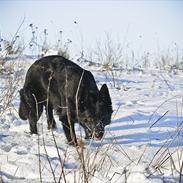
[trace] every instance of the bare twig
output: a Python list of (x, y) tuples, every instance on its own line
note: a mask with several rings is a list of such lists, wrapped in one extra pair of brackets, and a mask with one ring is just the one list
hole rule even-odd
[(47, 160), (49, 164), (53, 178), (55, 183), (57, 182), (56, 179), (56, 178), (53, 168), (51, 164), (51, 162), (49, 158), (48, 152), (47, 152), (45, 140), (43, 130), (43, 124), (42, 127), (42, 131), (43, 139), (42, 137), (43, 142), (43, 146), (45, 151)]
[[(61, 167), (61, 174), (59, 178), (59, 181), (58, 182), (62, 181), (61, 180), (62, 175), (63, 175), (64, 181), (66, 183), (66, 179), (64, 171), (64, 163), (62, 161), (59, 151), (55, 136), (53, 131), (52, 124), (53, 126), (53, 121), (51, 121), (51, 131), (54, 142), (55, 147), (57, 151), (57, 154), (59, 158), (59, 160)], [(48, 81), (47, 96), (47, 103), (46, 108), (47, 106), (47, 112), (48, 112), (49, 98), (50, 87), (51, 81), (53, 77), (53, 71), (50, 75), (49, 80), (48, 78), (49, 83)], [(48, 113), (47, 115), (48, 118)]]
[(179, 179), (179, 183), (183, 182), (180, 180), (182, 180), (182, 176), (183, 166), (183, 159), (182, 162), (180, 169)]
[(149, 128), (151, 128), (159, 121), (170, 111), (166, 111), (163, 115), (158, 118)]
[(175, 96), (174, 96), (166, 100), (159, 105), (156, 109), (151, 116), (148, 121), (149, 124), (155, 114), (160, 108), (161, 107), (167, 102), (172, 100), (178, 97), (178, 95), (177, 95)]
[[(42, 183), (42, 176), (41, 165), (41, 161), (40, 148), (40, 140), (39, 133), (37, 137), (38, 137), (38, 150), (39, 164), (39, 170), (40, 182)], [(32, 94), (36, 103), (36, 111), (37, 121), (39, 119), (38, 112), (38, 102), (36, 98), (35, 94)]]

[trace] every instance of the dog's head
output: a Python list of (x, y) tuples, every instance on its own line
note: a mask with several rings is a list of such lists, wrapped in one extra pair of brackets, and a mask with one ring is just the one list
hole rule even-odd
[(85, 122), (86, 129), (85, 129), (89, 135), (89, 136), (93, 136), (98, 140), (99, 140), (103, 137), (104, 133), (104, 130), (105, 126), (111, 123), (111, 116), (113, 111), (112, 108), (112, 104), (108, 88), (106, 84), (103, 84), (99, 92), (98, 96), (90, 96), (90, 104), (86, 110), (86, 116), (84, 124)]

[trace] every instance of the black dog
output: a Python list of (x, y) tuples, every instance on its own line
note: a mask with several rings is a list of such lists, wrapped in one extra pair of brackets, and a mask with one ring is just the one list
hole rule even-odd
[(75, 122), (78, 122), (84, 129), (86, 134), (86, 138), (90, 138), (94, 137), (99, 140), (103, 137), (104, 131), (104, 127), (111, 123), (112, 105), (110, 95), (106, 84), (103, 85), (99, 91), (93, 76), (89, 71), (83, 69), (76, 64), (60, 56), (49, 56), (37, 60), (29, 69), (26, 75), (24, 86), (20, 91), (20, 98), (19, 115), (22, 120), (29, 120), (31, 133), (37, 134), (37, 122), (43, 111), (43, 107), (45, 107), (48, 121), (48, 128), (55, 128), (56, 124), (53, 115), (53, 108), (59, 116), (59, 120), (62, 122), (64, 131), (69, 144), (77, 145), (77, 142), (74, 127)]

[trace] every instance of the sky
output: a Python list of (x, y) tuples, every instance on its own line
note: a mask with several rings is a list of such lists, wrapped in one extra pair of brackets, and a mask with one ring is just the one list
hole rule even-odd
[(183, 48), (183, 1), (169, 0), (163, 0), (159, 1), (153, 0), (146, 1), (141, 0), (119, 1), (109, 1), (101, 0), (85, 1), (77, 0), (73, 1), (41, 0), (28, 0), (24, 1), (12, 0), (0, 0), (0, 33), (1, 37), (10, 39), (14, 35), (24, 18), (25, 20), (18, 33), (26, 39), (24, 40), (30, 40), (31, 36), (30, 23), (38, 27), (39, 37), (43, 36), (43, 30), (47, 29), (48, 33), (48, 37), (50, 45), (59, 40), (59, 30), (63, 31), (63, 42), (68, 39), (72, 40), (71, 52), (77, 53), (82, 49), (86, 51), (95, 49), (98, 42), (106, 41), (106, 35), (110, 36), (114, 43), (119, 42), (124, 48), (128, 48), (132, 50), (136, 53), (148, 51), (152, 52), (156, 52), (174, 47), (175, 43), (180, 50)]

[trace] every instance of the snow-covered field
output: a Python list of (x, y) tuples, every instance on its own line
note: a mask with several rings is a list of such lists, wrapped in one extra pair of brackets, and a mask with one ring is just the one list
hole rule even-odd
[[(19, 97), (18, 90), (22, 87), (25, 74), (29, 66), (33, 63), (34, 59), (14, 59), (7, 61), (2, 72), (0, 72), (0, 182), (41, 182), (62, 182), (77, 183), (82, 182), (101, 183), (146, 183), (181, 182), (181, 173), (183, 166), (183, 140), (182, 136), (183, 116), (183, 73), (179, 71), (175, 73), (156, 70), (120, 70), (116, 68), (112, 71), (102, 71), (102, 67), (92, 66), (88, 66), (87, 63), (78, 63), (84, 68), (92, 71), (99, 87), (106, 82), (110, 90), (114, 111), (111, 124), (106, 127), (105, 137), (100, 141), (90, 141), (82, 139), (83, 130), (76, 124), (77, 136), (80, 140), (81, 147), (77, 148), (67, 145), (65, 137), (62, 128), (57, 116), (55, 116), (57, 123), (57, 130), (52, 133), (47, 128), (45, 113), (43, 114), (38, 124), (40, 135), (38, 136), (29, 134), (29, 125), (27, 121), (22, 121), (18, 116)], [(54, 138), (55, 138), (57, 146), (55, 144)], [(11, 70), (7, 71), (10, 66)]]

